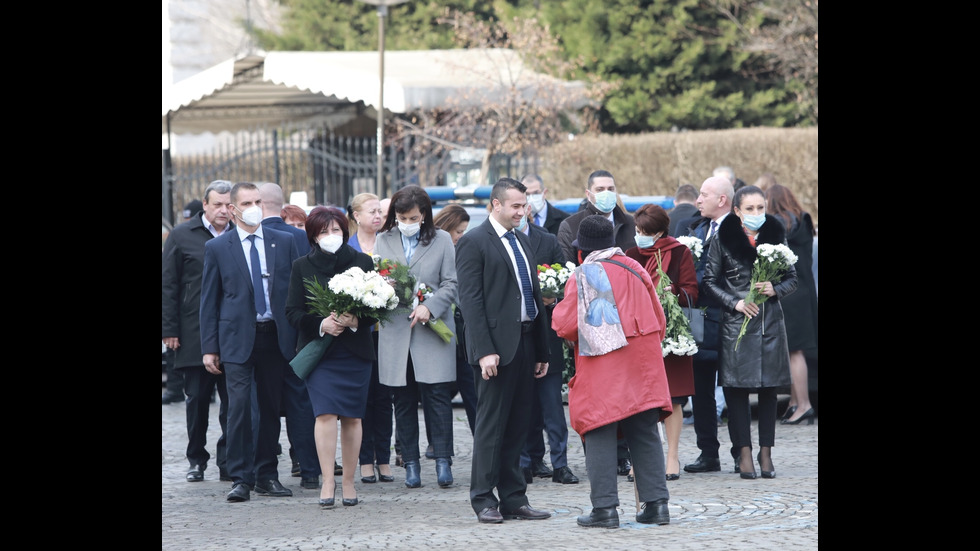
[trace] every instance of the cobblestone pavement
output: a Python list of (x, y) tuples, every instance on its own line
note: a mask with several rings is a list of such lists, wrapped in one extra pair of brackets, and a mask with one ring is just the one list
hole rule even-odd
[[(582, 481), (577, 485), (564, 485), (536, 477), (526, 492), (532, 507), (551, 511), (552, 518), (541, 521), (510, 520), (496, 525), (480, 525), (468, 503), (472, 442), (463, 408), (454, 408), (454, 485), (443, 490), (436, 483), (434, 460), (422, 459), (422, 488), (410, 489), (404, 485), (404, 469), (393, 466), (394, 483), (365, 484), (355, 477), (360, 504), (351, 508), (340, 506), (340, 476), (337, 480), (337, 506), (331, 510), (318, 509), (319, 490), (301, 489), (298, 478), (291, 477), (285, 426), (281, 434), (280, 481), (294, 493), (290, 498), (261, 497), (253, 491), (249, 502), (229, 503), (225, 499), (232, 483), (218, 481), (217, 467), (213, 463), (214, 447), (218, 437), (217, 403), (212, 404), (208, 444), (212, 458), (202, 483), (185, 482), (188, 464), (184, 456), (186, 437), (184, 404), (162, 405), (162, 551), (294, 551), (341, 549), (411, 549), (415, 550), (477, 548), (537, 550), (624, 549), (769, 550), (818, 549), (818, 490), (817, 437), (819, 425), (777, 425), (773, 459), (778, 477), (772, 479), (742, 480), (733, 470), (727, 428), (719, 427), (722, 461), (722, 472), (695, 474), (681, 472), (680, 480), (668, 482), (670, 524), (665, 526), (637, 524), (633, 484), (619, 476), (620, 529), (583, 528), (576, 524), (576, 516), (592, 511), (581, 438), (569, 428), (569, 467)], [(681, 465), (695, 461), (698, 455), (693, 425), (683, 425), (680, 446)], [(757, 443), (756, 422), (752, 424), (753, 442)], [(420, 449), (428, 445), (422, 430)]]

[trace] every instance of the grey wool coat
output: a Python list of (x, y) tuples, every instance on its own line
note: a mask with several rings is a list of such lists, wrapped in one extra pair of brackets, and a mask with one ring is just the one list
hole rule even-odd
[[(379, 330), (379, 377), (382, 384), (390, 386), (406, 386), (408, 356), (411, 351), (416, 382), (429, 384), (456, 381), (456, 342), (455, 335), (447, 344), (430, 328), (417, 323), (414, 328), (410, 327), (409, 311), (399, 309)], [(409, 272), (433, 291), (433, 296), (423, 303), (431, 312), (433, 318), (439, 318), (455, 333), (455, 324), (452, 307), (457, 291), (457, 281), (454, 244), (448, 232), (437, 228), (436, 235), (428, 245), (419, 244), (413, 254), (409, 267)], [(396, 227), (388, 231), (378, 234), (374, 255), (394, 260), (402, 264), (406, 263), (400, 232)]]
[[(734, 347), (745, 316), (734, 309), (738, 301), (746, 297), (750, 289), (752, 267), (756, 257), (756, 250), (750, 243), (742, 228), (740, 219), (733, 214), (723, 220), (718, 230), (717, 239), (712, 238), (703, 279), (704, 288), (720, 302), (722, 313), (720, 359), (718, 385), (723, 387), (746, 388), (776, 387), (790, 384), (789, 353), (783, 313), (779, 299), (797, 290), (798, 281), (795, 268), (791, 267), (778, 283), (772, 285), (776, 294), (760, 305), (760, 314), (751, 319), (737, 352)], [(767, 214), (766, 221), (756, 236), (757, 243), (786, 244), (786, 230), (775, 217)]]

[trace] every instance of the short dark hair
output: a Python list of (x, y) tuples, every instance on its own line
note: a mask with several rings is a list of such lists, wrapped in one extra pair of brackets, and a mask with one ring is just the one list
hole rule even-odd
[(684, 184), (679, 186), (674, 197), (675, 201), (680, 201), (684, 200), (692, 202), (696, 201), (699, 195), (699, 190), (690, 184)]
[(522, 193), (526, 193), (526, 186), (522, 183), (510, 177), (502, 177), (493, 185), (491, 192), (491, 202), (495, 199), (502, 204), (504, 202), (507, 190), (512, 189), (516, 189)]
[(343, 243), (347, 243), (349, 236), (349, 227), (346, 214), (341, 210), (335, 207), (315, 206), (310, 212), (306, 220), (305, 228), (310, 246), (316, 248), (317, 246), (317, 238), (323, 229), (329, 227), (332, 221), (336, 221), (342, 229)]
[(741, 204), (744, 196), (754, 194), (761, 195), (765, 200), (766, 196), (765, 193), (759, 187), (752, 185), (747, 185), (739, 188), (735, 193), (732, 202), (732, 212), (734, 212), (734, 208), (738, 207), (741, 208)]
[(595, 179), (599, 177), (605, 177), (612, 178), (615, 182), (615, 179), (609, 171), (605, 170), (594, 170), (589, 176), (587, 182), (587, 188), (591, 189)]
[(662, 206), (654, 203), (647, 203), (638, 208), (633, 214), (636, 226), (648, 235), (663, 231), (663, 235), (667, 235), (670, 219), (668, 214)]

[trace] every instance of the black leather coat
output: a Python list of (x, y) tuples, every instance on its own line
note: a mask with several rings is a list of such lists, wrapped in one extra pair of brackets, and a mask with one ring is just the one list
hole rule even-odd
[[(791, 383), (789, 368), (789, 353), (782, 309), (778, 299), (795, 291), (798, 283), (795, 268), (791, 267), (778, 283), (773, 284), (776, 295), (760, 305), (760, 314), (751, 319), (736, 352), (734, 347), (745, 315), (735, 310), (735, 305), (749, 293), (753, 262), (756, 258), (756, 249), (750, 243), (737, 216), (731, 215), (724, 219), (718, 229), (718, 239), (712, 239), (703, 280), (703, 288), (722, 304), (721, 346), (718, 384), (723, 387), (752, 388), (785, 386)], [(756, 237), (756, 243), (785, 244), (786, 230), (776, 217), (766, 214), (766, 220)]]

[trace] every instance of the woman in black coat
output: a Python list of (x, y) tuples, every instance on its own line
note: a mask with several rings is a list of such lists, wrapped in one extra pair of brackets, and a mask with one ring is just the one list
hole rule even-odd
[[(751, 452), (751, 412), (748, 394), (758, 392), (759, 443), (760, 447), (758, 459), (763, 478), (773, 478), (775, 474), (770, 450), (774, 444), (778, 387), (790, 384), (789, 353), (780, 298), (795, 291), (798, 282), (795, 269), (791, 266), (778, 283), (762, 282), (756, 285), (761, 293), (770, 298), (760, 305), (743, 300), (749, 292), (753, 265), (757, 256), (756, 244), (785, 244), (785, 229), (775, 217), (766, 214), (766, 200), (763, 192), (756, 186), (744, 186), (736, 192), (732, 203), (734, 216), (725, 216), (718, 229), (718, 238), (709, 249), (703, 280), (704, 290), (720, 302), (722, 311), (719, 383), (723, 388), (729, 414), (728, 427), (733, 449), (739, 450), (738, 469), (742, 478), (752, 479), (756, 477)], [(745, 315), (751, 318), (737, 351), (735, 346)]]

